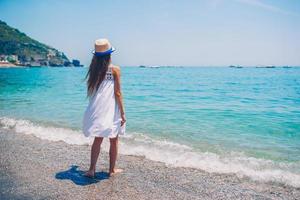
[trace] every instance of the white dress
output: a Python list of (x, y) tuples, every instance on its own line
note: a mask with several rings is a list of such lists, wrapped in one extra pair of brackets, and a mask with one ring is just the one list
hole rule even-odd
[(84, 114), (83, 123), (83, 132), (86, 137), (105, 137), (114, 138), (118, 135), (125, 135), (125, 123), (121, 128), (121, 117), (119, 107), (116, 101), (114, 91), (114, 78), (112, 72), (113, 65), (110, 65), (106, 73), (106, 77), (100, 85), (97, 91), (90, 97), (88, 106)]

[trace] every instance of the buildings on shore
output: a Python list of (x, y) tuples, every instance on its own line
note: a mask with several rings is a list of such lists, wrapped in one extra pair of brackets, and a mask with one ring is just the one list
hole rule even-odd
[(26, 57), (15, 55), (3, 55), (5, 54), (0, 55), (0, 64), (8, 66), (8, 65), (15, 66), (44, 66), (63, 67), (81, 67), (84, 65), (81, 65), (79, 60), (75, 59), (73, 59), (71, 63), (69, 60), (65, 60), (62, 64), (62, 62), (57, 62), (55, 59), (55, 53), (54, 51), (52, 56), (51, 52), (49, 52), (46, 58), (42, 57), (39, 55), (35, 55), (30, 58), (30, 60), (29, 61)]

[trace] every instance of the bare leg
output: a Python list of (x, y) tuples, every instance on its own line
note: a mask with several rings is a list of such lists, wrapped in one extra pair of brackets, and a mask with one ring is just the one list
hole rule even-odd
[(92, 177), (95, 175), (95, 172), (97, 160), (99, 155), (100, 151), (101, 144), (103, 140), (103, 137), (95, 137), (91, 150), (91, 161), (89, 170), (85, 173), (85, 176)]
[(123, 171), (124, 170), (118, 169), (116, 169), (115, 166), (116, 161), (118, 153), (118, 136), (115, 138), (110, 138), (110, 149), (109, 151), (110, 161), (109, 174), (110, 176), (116, 173)]

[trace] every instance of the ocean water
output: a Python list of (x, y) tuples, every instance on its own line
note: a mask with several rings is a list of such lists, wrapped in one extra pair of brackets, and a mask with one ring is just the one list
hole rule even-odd
[[(209, 172), (224, 173), (233, 173), (242, 177), (246, 176), (258, 181), (276, 182), (294, 186), (300, 188), (300, 68), (238, 68), (216, 67), (168, 67), (152, 68), (122, 67), (122, 74), (123, 92), (127, 118), (127, 136), (121, 139), (121, 153), (132, 155), (141, 155), (153, 160), (164, 162), (170, 166), (177, 166), (198, 168)], [(83, 113), (87, 105), (85, 77), (88, 68), (44, 68), (0, 69), (0, 128), (11, 129), (22, 134), (33, 134), (38, 137), (54, 141), (61, 140), (71, 144), (83, 145), (92, 142), (82, 136), (81, 130)]]

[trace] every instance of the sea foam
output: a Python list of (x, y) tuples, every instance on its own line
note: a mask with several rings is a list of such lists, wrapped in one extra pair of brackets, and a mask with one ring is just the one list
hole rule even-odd
[[(292, 170), (300, 166), (300, 163), (282, 163), (261, 159), (251, 157), (247, 157), (240, 153), (233, 152), (226, 156), (221, 156), (217, 154), (209, 152), (202, 152), (196, 151), (187, 146), (163, 140), (155, 140), (144, 134), (133, 133), (121, 138), (120, 146), (120, 153), (126, 155), (144, 156), (150, 160), (163, 162), (172, 167), (187, 167), (200, 169), (212, 173), (228, 173), (237, 175), (239, 177), (248, 177), (256, 181), (269, 182), (275, 182), (293, 186), (296, 187), (300, 187), (300, 174)], [(31, 134), (39, 138), (51, 141), (63, 141), (69, 144), (82, 145), (90, 145), (92, 141), (90, 138), (85, 138), (81, 132), (65, 128), (46, 126), (34, 123), (28, 120), (16, 119), (5, 117), (0, 117), (0, 127), (3, 129), (9, 129), (15, 131), (16, 133)], [(103, 145), (104, 150), (108, 151), (108, 142), (106, 141)]]

